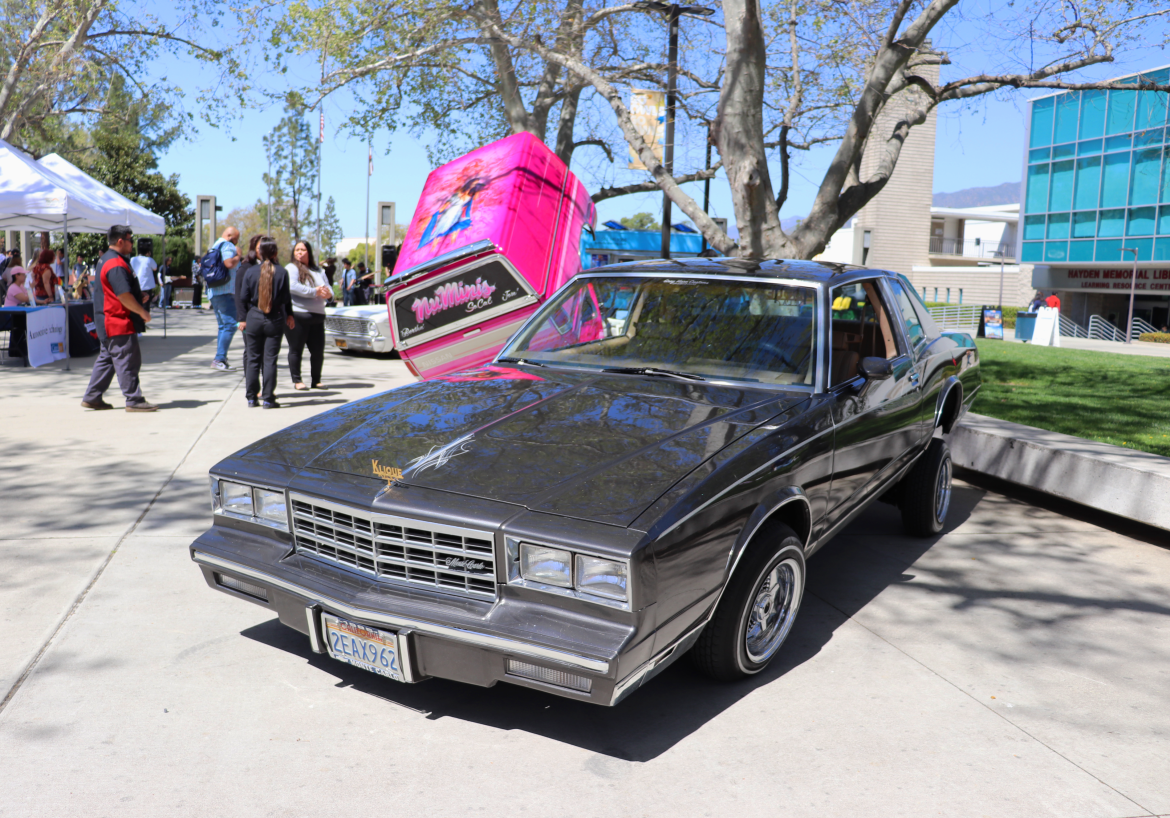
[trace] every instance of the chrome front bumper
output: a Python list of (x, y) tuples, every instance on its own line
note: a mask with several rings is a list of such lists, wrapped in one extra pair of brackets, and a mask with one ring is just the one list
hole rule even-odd
[[(372, 336), (331, 332), (326, 330), (326, 346), (336, 349), (352, 349), (382, 353), (393, 351), (393, 345), (390, 338), (382, 335), (376, 335)], [(337, 339), (345, 342), (345, 347), (341, 347), (336, 343)]]
[(596, 674), (609, 674), (611, 662), (487, 633), (415, 619), (360, 607), (319, 593), (270, 574), (206, 552), (194, 550), (192, 556), (195, 562), (214, 571), (249, 580), (266, 589), (276, 589), (291, 595), (304, 602), (306, 609), (317, 607), (364, 624), (428, 635), (508, 655), (522, 656), (576, 668)]

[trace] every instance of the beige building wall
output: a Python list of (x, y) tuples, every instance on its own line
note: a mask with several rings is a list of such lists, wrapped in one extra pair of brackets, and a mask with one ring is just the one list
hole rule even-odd
[[(960, 292), (963, 305), (983, 305), (992, 306), (998, 304), (1000, 281), (1000, 268), (996, 266), (915, 267), (908, 277), (924, 301), (960, 304)], [(1033, 265), (1021, 265), (1009, 264), (1004, 266), (1003, 301), (1005, 306), (1026, 307), (1030, 302), (1034, 292), (1031, 282)]]
[[(936, 114), (932, 111), (925, 122), (911, 129), (890, 179), (881, 192), (856, 215), (853, 224), (853, 263), (896, 271), (908, 276), (913, 266), (928, 265), (936, 128)], [(885, 140), (906, 109), (917, 102), (921, 90), (911, 89), (890, 100), (879, 115), (862, 158), (861, 177), (863, 181), (871, 177), (885, 148)], [(922, 66), (917, 71), (934, 83), (938, 80), (938, 66)], [(868, 239), (868, 254), (864, 249)]]

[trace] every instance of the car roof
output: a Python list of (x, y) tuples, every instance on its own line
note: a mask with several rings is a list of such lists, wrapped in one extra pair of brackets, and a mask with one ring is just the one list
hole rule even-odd
[(655, 259), (634, 261), (583, 270), (581, 274), (594, 274), (600, 272), (619, 274), (666, 273), (681, 275), (700, 275), (707, 278), (721, 276), (793, 279), (812, 283), (837, 284), (856, 277), (895, 276), (895, 272), (832, 262), (804, 260), (766, 260), (760, 261), (737, 258), (699, 258), (689, 257), (678, 259)]

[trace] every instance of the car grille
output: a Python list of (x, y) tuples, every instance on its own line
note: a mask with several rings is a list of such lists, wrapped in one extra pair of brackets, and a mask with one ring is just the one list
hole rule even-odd
[(493, 539), (488, 533), (373, 513), (293, 494), (292, 501), (294, 535), (296, 551), (392, 583), (422, 586), (471, 598), (496, 599)]
[(375, 335), (375, 323), (368, 320), (334, 316), (327, 316), (325, 323), (326, 329), (331, 332), (341, 334), (364, 335)]

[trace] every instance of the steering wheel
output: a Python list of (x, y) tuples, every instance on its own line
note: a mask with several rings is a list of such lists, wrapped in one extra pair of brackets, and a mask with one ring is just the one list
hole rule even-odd
[(754, 339), (740, 349), (740, 353), (748, 353), (748, 360), (754, 360), (761, 353), (765, 353), (773, 359), (778, 361), (792, 373), (798, 373), (798, 367), (787, 357), (786, 350), (769, 341), (762, 339)]

